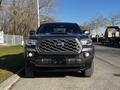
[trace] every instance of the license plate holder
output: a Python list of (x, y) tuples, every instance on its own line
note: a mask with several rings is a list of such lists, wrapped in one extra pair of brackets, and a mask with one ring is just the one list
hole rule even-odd
[(59, 58), (54, 58), (52, 61), (53, 64), (56, 65), (61, 65), (66, 64), (66, 63), (65, 59), (61, 58), (57, 59)]

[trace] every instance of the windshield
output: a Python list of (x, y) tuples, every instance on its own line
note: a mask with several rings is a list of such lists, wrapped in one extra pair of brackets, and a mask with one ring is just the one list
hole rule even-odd
[(45, 24), (41, 25), (41, 27), (37, 30), (37, 34), (48, 34), (46, 33), (55, 34), (59, 34), (61, 33), (64, 34), (62, 33), (66, 34), (70, 33), (71, 34), (81, 34), (81, 32), (80, 27), (76, 24), (63, 24), (57, 23), (55, 24)]

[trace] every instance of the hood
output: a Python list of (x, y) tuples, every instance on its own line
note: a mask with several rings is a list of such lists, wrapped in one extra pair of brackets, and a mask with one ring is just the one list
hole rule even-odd
[(86, 35), (78, 34), (46, 34), (42, 35), (37, 35), (31, 36), (28, 38), (35, 40), (36, 40), (48, 39), (49, 37), (49, 39), (52, 38), (50, 39), (55, 38), (53, 39), (58, 38), (75, 38), (82, 39), (86, 39), (90, 38)]

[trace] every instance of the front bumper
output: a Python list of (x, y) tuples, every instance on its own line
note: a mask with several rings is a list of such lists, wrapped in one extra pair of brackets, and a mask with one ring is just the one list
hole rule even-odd
[[(89, 68), (91, 65), (91, 63), (94, 57), (94, 48), (86, 48), (82, 49), (82, 52), (78, 54), (73, 55), (71, 54), (61, 54), (41, 55), (37, 53), (34, 49), (28, 49), (27, 47), (26, 51), (27, 51), (25, 56), (27, 57), (26, 60), (27, 63), (29, 63), (29, 65), (35, 69), (47, 68), (48, 70), (48, 68), (51, 69), (55, 68), (58, 69), (62, 69), (63, 71), (63, 67), (65, 70), (65, 67), (68, 71), (70, 69), (79, 70), (77, 69), (81, 70), (79, 69), (83, 70)], [(90, 55), (87, 57), (86, 58), (85, 54), (87, 51)], [(32, 53), (33, 55), (31, 58), (30, 56), (29, 58), (28, 53)]]

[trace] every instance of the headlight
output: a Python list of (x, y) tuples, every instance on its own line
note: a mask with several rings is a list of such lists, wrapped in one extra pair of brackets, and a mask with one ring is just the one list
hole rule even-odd
[(28, 39), (27, 41), (26, 39), (26, 45), (36, 45), (37, 40), (32, 40)]
[(82, 45), (92, 45), (92, 40), (88, 39), (84, 39), (80, 41)]

